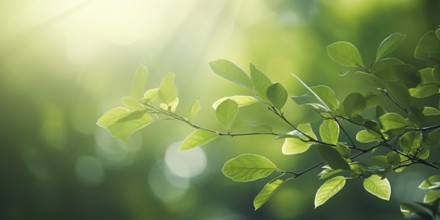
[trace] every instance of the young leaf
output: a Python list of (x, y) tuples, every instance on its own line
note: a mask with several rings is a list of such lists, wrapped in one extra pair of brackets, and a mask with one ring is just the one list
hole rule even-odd
[(434, 175), (432, 176), (431, 176), (427, 179), (422, 182), (418, 187), (418, 188), (423, 189), (430, 189), (434, 186), (435, 187), (439, 187), (440, 185), (440, 175)]
[(125, 107), (126, 107), (131, 111), (133, 111), (142, 110), (146, 108), (141, 104), (139, 99), (131, 96), (127, 96), (122, 98), (121, 99), (121, 100)]
[(287, 100), (288, 95), (287, 91), (283, 85), (279, 83), (273, 83), (272, 85), (268, 87), (266, 95), (270, 102), (279, 110), (284, 106)]
[[(292, 73), (293, 76), (308, 90), (310, 94), (306, 94), (304, 98), (294, 97), (292, 97), (297, 104), (304, 104), (316, 102), (310, 97), (314, 97), (320, 103), (320, 107), (318, 108), (322, 108), (326, 110), (326, 111), (330, 111), (331, 108), (327, 105), (326, 101), (329, 102), (333, 107), (338, 105), (336, 98), (333, 91), (329, 87), (321, 86), (311, 87), (310, 87), (299, 78), (296, 74)], [(324, 98), (325, 96), (326, 102), (321, 98), (321, 94)], [(316, 90), (318, 92), (315, 92), (315, 88)]]
[(228, 131), (234, 121), (238, 113), (238, 104), (232, 100), (228, 99), (219, 104), (216, 110), (216, 114), (217, 118), (222, 125), (227, 129)]
[(241, 69), (237, 66), (231, 62), (226, 60), (216, 60), (209, 63), (209, 64), (212, 70), (218, 75), (248, 89), (252, 90), (252, 83), (248, 75)]
[(352, 44), (348, 42), (340, 41), (341, 42), (336, 42), (332, 44), (327, 47), (327, 52), (330, 58), (334, 60), (336, 62), (342, 65), (349, 67), (360, 67), (364, 66), (361, 56), (358, 49)]
[[(313, 143), (307, 142), (304, 141), (309, 139), (300, 133), (300, 132), (296, 131), (297, 136), (290, 138), (286, 138), (282, 147), (282, 153), (286, 155), (297, 154), (303, 153), (304, 152), (308, 150), (312, 144)], [(316, 139), (316, 136), (313, 131), (310, 124), (306, 123), (308, 124), (299, 124), (297, 128), (306, 134), (315, 139)]]
[(402, 116), (399, 114), (391, 112), (392, 113), (387, 113), (380, 117), (379, 120), (382, 125), (383, 129), (386, 131), (394, 129), (402, 128), (408, 125), (408, 123), (406, 119)]
[(154, 121), (152, 117), (143, 110), (139, 111), (137, 111), (131, 112), (127, 115), (121, 118), (114, 123), (108, 126), (107, 128), (113, 136), (125, 142), (128, 142), (129, 137), (136, 131), (150, 124)]
[(349, 170), (350, 168), (349, 164), (347, 162), (341, 155), (338, 150), (330, 146), (322, 145), (317, 145), (317, 149), (320, 156), (332, 169), (336, 169)]
[(200, 110), (201, 106), (199, 100), (195, 100), (189, 108), (188, 111), (188, 118), (186, 118), (190, 121), (197, 115)]
[(210, 131), (199, 129), (197, 129), (185, 138), (185, 139), (180, 146), (180, 150), (186, 150), (200, 146), (204, 145), (214, 140), (219, 137), (218, 133), (217, 133)]
[(381, 199), (389, 201), (391, 194), (391, 187), (387, 179), (385, 178), (382, 179), (380, 176), (376, 175), (372, 175), (364, 180), (363, 183), (364, 188), (370, 193), (376, 196)]
[(258, 102), (260, 101), (256, 98), (252, 96), (247, 96), (237, 95), (233, 95), (235, 96), (224, 97), (217, 100), (212, 104), (213, 109), (217, 109), (218, 105), (225, 101), (225, 100), (229, 99), (237, 103), (239, 108), (244, 107)]
[(315, 196), (314, 204), (316, 208), (320, 206), (325, 203), (325, 202), (336, 194), (345, 186), (346, 180), (343, 176), (337, 176), (333, 178), (328, 180), (322, 185), (320, 187), (317, 192)]
[(381, 140), (381, 136), (375, 132), (367, 130), (362, 130), (358, 132), (356, 136), (356, 140), (362, 143), (368, 143), (377, 141)]
[(331, 144), (335, 144), (338, 142), (339, 136), (339, 126), (337, 122), (333, 120), (329, 119), (325, 120), (324, 119), (322, 123), (320, 126), (319, 130), (322, 141)]
[(262, 190), (258, 193), (253, 202), (255, 210), (257, 210), (267, 202), (272, 195), (284, 181), (285, 180), (280, 179), (276, 179), (276, 180), (270, 182), (265, 185)]
[(178, 94), (178, 90), (174, 82), (175, 75), (172, 73), (168, 73), (163, 79), (159, 88), (159, 97), (162, 103), (169, 105), (170, 104), (176, 99)]
[(267, 90), (272, 83), (270, 79), (263, 73), (257, 69), (256, 68), (252, 63), (250, 66), (251, 80), (255, 91), (257, 92), (258, 96), (264, 100), (267, 100)]
[(410, 132), (407, 132), (400, 137), (399, 142), (402, 149), (405, 153), (408, 153), (414, 155), (415, 152), (421, 147), (422, 139), (423, 137), (421, 132), (412, 131), (408, 131)]
[(151, 103), (153, 101), (158, 97), (159, 93), (159, 88), (153, 88), (155, 89), (150, 89), (145, 92), (143, 96), (143, 102), (147, 103)]
[(428, 84), (424, 85), (420, 85), (414, 88), (410, 88), (409, 91), (409, 92), (412, 97), (419, 98), (425, 98), (439, 93), (439, 85), (431, 84)]
[(141, 98), (144, 91), (144, 88), (148, 78), (148, 71), (146, 67), (142, 65), (140, 65), (137, 69), (134, 77), (132, 83), (132, 96), (136, 98)]
[(439, 199), (440, 199), (440, 190), (434, 190), (436, 191), (431, 191), (426, 194), (424, 198), (424, 203), (430, 203), (435, 201)]
[(393, 51), (399, 47), (400, 45), (404, 40), (406, 36), (400, 33), (393, 33), (382, 41), (378, 48), (376, 55), (376, 61), (380, 59)]
[(98, 119), (97, 124), (98, 125), (104, 128), (106, 128), (111, 125), (118, 121), (120, 119), (128, 115), (131, 112), (127, 109), (122, 107), (117, 107), (112, 109), (111, 109), (105, 113)]
[(265, 157), (259, 155), (253, 154), (242, 154), (227, 161), (224, 165), (222, 171), (224, 175), (234, 181), (240, 182), (244, 182), (253, 181), (258, 179), (265, 178), (278, 169), (274, 163)]
[(362, 113), (366, 107), (367, 103), (364, 97), (359, 93), (350, 93), (344, 100), (341, 107), (341, 112), (342, 112), (347, 116), (351, 118)]

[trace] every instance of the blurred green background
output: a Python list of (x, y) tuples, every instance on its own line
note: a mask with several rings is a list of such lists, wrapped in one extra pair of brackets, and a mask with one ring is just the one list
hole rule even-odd
[[(316, 210), (312, 209), (314, 193), (322, 182), (316, 180), (317, 170), (283, 186), (260, 211), (253, 212), (252, 199), (266, 182), (234, 183), (222, 175), (221, 168), (225, 161), (241, 153), (255, 153), (265, 155), (285, 169), (301, 170), (318, 161), (315, 151), (307, 152), (305, 161), (302, 156), (283, 156), (280, 149), (282, 142), (269, 137), (222, 139), (200, 149), (182, 152), (177, 151), (178, 143), (193, 129), (179, 122), (163, 121), (152, 125), (136, 133), (126, 145), (112, 138), (107, 131), (94, 125), (99, 116), (107, 110), (118, 105), (120, 97), (130, 94), (131, 79), (139, 64), (145, 64), (150, 70), (149, 87), (156, 87), (167, 72), (174, 72), (180, 92), (182, 112), (197, 98), (202, 104), (202, 110), (195, 123), (220, 130), (210, 104), (222, 96), (246, 93), (209, 70), (208, 62), (217, 59), (229, 59), (247, 71), (249, 63), (253, 63), (273, 80), (282, 82), (293, 96), (305, 91), (289, 74), (294, 72), (310, 85), (326, 84), (332, 87), (341, 99), (351, 90), (364, 88), (361, 82), (337, 74), (345, 70), (331, 61), (326, 54), (326, 46), (335, 41), (344, 40), (352, 42), (360, 48), (366, 63), (370, 63), (381, 40), (393, 32), (400, 32), (407, 35), (405, 42), (394, 54), (406, 62), (420, 64), (411, 56), (420, 35), (440, 25), (440, 0), (255, 0), (251, 1), (221, 0), (202, 1), (196, 0), (123, 0), (17, 0), (0, 2), (0, 219), (192, 219), (196, 220), (307, 219), (400, 219), (399, 202), (421, 200), (423, 193), (415, 189), (424, 175), (411, 168), (405, 175), (391, 177), (393, 194), (390, 202), (379, 200), (363, 191), (361, 182), (354, 181), (328, 203)], [(242, 121), (256, 121), (278, 125), (277, 129), (287, 129), (259, 105), (244, 109), (240, 114)], [(310, 116), (306, 111), (290, 103), (286, 111), (287, 117), (296, 123)]]

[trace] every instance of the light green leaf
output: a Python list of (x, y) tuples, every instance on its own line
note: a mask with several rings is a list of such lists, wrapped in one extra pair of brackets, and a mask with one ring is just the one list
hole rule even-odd
[(400, 45), (404, 40), (406, 36), (400, 33), (393, 33), (382, 41), (378, 48), (376, 55), (376, 61), (387, 55), (399, 47)]
[(348, 163), (341, 155), (337, 149), (330, 146), (324, 145), (317, 145), (317, 149), (320, 156), (332, 169), (336, 169), (349, 170), (350, 168), (349, 164)]
[(131, 111), (142, 110), (146, 108), (141, 104), (139, 99), (134, 97), (128, 96), (127, 97), (123, 97), (121, 100), (125, 107), (126, 107)]
[(421, 147), (422, 139), (423, 137), (421, 132), (412, 131), (408, 131), (410, 132), (407, 132), (400, 137), (399, 142), (401, 147), (404, 152), (409, 154), (414, 155), (417, 149), (418, 149)]
[(348, 42), (340, 41), (341, 42), (336, 42), (332, 44), (327, 47), (327, 52), (330, 58), (334, 60), (336, 62), (342, 65), (349, 67), (360, 67), (364, 66), (361, 56), (358, 49), (352, 44)]
[(159, 88), (159, 97), (162, 103), (164, 103), (168, 105), (170, 104), (177, 98), (178, 94), (178, 90), (174, 82), (175, 75), (172, 73), (168, 73), (163, 79)]
[(265, 157), (259, 155), (253, 154), (242, 154), (232, 159), (231, 159), (224, 164), (222, 171), (224, 175), (234, 181), (240, 182), (244, 182), (253, 181), (259, 179), (264, 178), (268, 176), (278, 169), (274, 163), (270, 160)]
[[(299, 78), (296, 74), (292, 73), (292, 77), (293, 76), (308, 90), (310, 94), (306, 94), (304, 98), (302, 99), (297, 99), (300, 97), (292, 97), (297, 104), (303, 104), (315, 102), (310, 97), (314, 96), (319, 103), (320, 104), (317, 108), (322, 108), (329, 112), (331, 109), (323, 99), (310, 87)], [(332, 100), (333, 98), (337, 101), (335, 96), (333, 96), (334, 92), (331, 89), (329, 90), (323, 87), (321, 87), (316, 91), (322, 92), (322, 95), (325, 96), (328, 102), (333, 102)]]
[(346, 181), (344, 177), (342, 176), (337, 176), (333, 178), (328, 180), (322, 185), (320, 187), (317, 192), (315, 196), (314, 204), (316, 208), (320, 206), (326, 202), (329, 199), (339, 192), (345, 185)]
[(264, 100), (269, 101), (267, 98), (267, 90), (272, 83), (270, 79), (263, 73), (259, 70), (252, 64), (250, 66), (251, 80), (255, 91), (257, 92), (258, 96)]
[(104, 128), (106, 128), (111, 125), (118, 121), (120, 119), (128, 115), (130, 112), (129, 110), (123, 107), (117, 107), (112, 109), (111, 109), (105, 113), (98, 119), (97, 124), (98, 125)]
[(381, 123), (384, 130), (386, 131), (394, 129), (402, 128), (408, 126), (408, 121), (404, 117), (399, 114), (391, 112), (392, 113), (387, 113), (380, 117), (379, 118), (380, 123)]
[(330, 87), (323, 85), (316, 85), (318, 86), (313, 86), (309, 88), (314, 91), (317, 96), (321, 99), (327, 107), (334, 111), (338, 109), (339, 103), (334, 92)]
[[(308, 150), (312, 144), (309, 142), (304, 142), (304, 140), (308, 140), (308, 138), (296, 131), (296, 136), (291, 138), (286, 138), (282, 147), (282, 153), (286, 155), (297, 154), (303, 153), (304, 152)], [(306, 123), (308, 124), (301, 124), (297, 126), (297, 128), (306, 134), (315, 139), (316, 139), (316, 136), (313, 131), (310, 124)]]
[(425, 106), (423, 110), (423, 114), (426, 116), (431, 116), (440, 115), (440, 110), (432, 107), (427, 107)]
[(217, 133), (210, 131), (199, 129), (197, 129), (185, 138), (185, 139), (180, 146), (180, 150), (186, 150), (200, 146), (204, 145), (214, 140), (219, 137), (218, 133)]
[(440, 187), (440, 175), (435, 175), (431, 176), (427, 179), (422, 182), (418, 187), (418, 188), (423, 189), (430, 189)]
[(114, 123), (108, 126), (107, 128), (113, 136), (125, 142), (128, 142), (129, 137), (136, 131), (150, 124), (154, 121), (152, 117), (148, 114), (147, 114), (145, 110), (140, 110), (142, 111), (137, 111), (131, 112), (127, 115), (121, 118)]
[(389, 181), (385, 178), (382, 179), (380, 176), (376, 175), (372, 175), (364, 180), (363, 183), (364, 188), (370, 193), (376, 196), (381, 199), (389, 201), (391, 194), (391, 187)]
[(197, 115), (200, 110), (201, 106), (199, 100), (195, 100), (197, 101), (194, 101), (191, 105), (188, 110), (188, 118), (186, 118), (190, 121)]
[(237, 66), (231, 62), (226, 60), (216, 60), (209, 63), (209, 64), (212, 70), (218, 75), (248, 89), (252, 90), (252, 83), (248, 75), (241, 69)]
[(234, 95), (235, 96), (230, 96), (221, 98), (215, 101), (212, 105), (213, 109), (217, 109), (218, 105), (225, 101), (226, 100), (231, 100), (237, 103), (239, 108), (244, 107), (258, 102), (260, 101), (256, 98), (252, 96)]
[(414, 88), (410, 88), (409, 91), (409, 92), (412, 97), (419, 98), (425, 98), (439, 93), (439, 85), (429, 84), (425, 85), (420, 85)]
[(341, 106), (341, 112), (345, 115), (351, 118), (362, 113), (366, 107), (367, 103), (364, 97), (359, 93), (350, 93), (344, 100)]
[(228, 131), (234, 121), (238, 113), (238, 105), (235, 101), (228, 99), (219, 104), (216, 110), (216, 114), (217, 118), (222, 125), (227, 129)]
[(147, 68), (143, 65), (140, 65), (137, 69), (134, 77), (132, 83), (132, 96), (136, 98), (141, 98), (144, 91), (144, 88), (148, 78), (148, 72)]
[(287, 91), (284, 86), (280, 83), (273, 83), (272, 85), (268, 87), (266, 96), (273, 105), (279, 110), (284, 106), (287, 100), (288, 95)]
[(179, 103), (179, 98), (176, 98), (175, 100), (168, 104), (162, 103), (160, 104), (160, 108), (167, 111), (171, 112), (175, 112), (177, 107)]
[(319, 130), (321, 138), (323, 142), (331, 144), (335, 144), (338, 142), (339, 136), (339, 126), (337, 122), (333, 120), (327, 119), (328, 120), (323, 120), (322, 124), (320, 126)]
[(150, 89), (145, 92), (143, 98), (143, 102), (147, 103), (151, 103), (152, 102), (158, 97), (159, 93), (159, 88), (153, 88), (155, 89)]
[(357, 133), (356, 138), (357, 141), (363, 143), (368, 143), (377, 141), (381, 140), (381, 136), (375, 132), (366, 130), (362, 130)]
[(434, 190), (436, 191), (431, 191), (426, 194), (424, 198), (424, 203), (430, 203), (435, 201), (439, 199), (440, 199), (440, 190)]
[(280, 179), (276, 179), (276, 180), (270, 182), (265, 185), (262, 190), (258, 193), (253, 202), (255, 210), (257, 210), (267, 202), (272, 195), (284, 181), (285, 180)]

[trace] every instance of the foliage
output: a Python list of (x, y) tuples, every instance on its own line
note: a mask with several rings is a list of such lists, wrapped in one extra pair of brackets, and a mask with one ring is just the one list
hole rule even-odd
[[(315, 207), (321, 206), (348, 184), (360, 178), (366, 191), (383, 200), (389, 200), (391, 195), (391, 187), (387, 177), (391, 173), (402, 173), (408, 167), (418, 164), (434, 169), (438, 172), (440, 160), (431, 156), (431, 151), (437, 149), (440, 143), (440, 124), (433, 124), (429, 118), (439, 116), (440, 60), (440, 28), (422, 36), (414, 52), (416, 58), (425, 61), (426, 66), (421, 69), (395, 58), (387, 57), (405, 40), (405, 34), (393, 33), (382, 41), (378, 47), (374, 61), (371, 65), (366, 65), (357, 47), (350, 42), (337, 42), (327, 46), (328, 55), (339, 64), (351, 68), (346, 72), (372, 85), (378, 89), (364, 93), (356, 91), (348, 94), (341, 102), (330, 87), (323, 85), (309, 86), (296, 75), (292, 74), (308, 91), (304, 94), (293, 96), (288, 99), (288, 93), (284, 85), (278, 82), (273, 82), (251, 63), (249, 74), (228, 60), (218, 60), (210, 63), (212, 70), (220, 76), (248, 90), (251, 94), (229, 96), (217, 100), (213, 105), (217, 119), (224, 128), (224, 132), (196, 125), (191, 121), (200, 110), (200, 104), (197, 100), (191, 105), (186, 116), (175, 113), (179, 103), (178, 90), (174, 82), (174, 74), (170, 73), (166, 75), (159, 87), (150, 89), (140, 95), (148, 75), (146, 68), (142, 66), (137, 71), (133, 85), (133, 96), (121, 99), (124, 106), (111, 109), (98, 120), (98, 125), (108, 129), (112, 135), (124, 141), (135, 131), (161, 119), (175, 119), (187, 124), (195, 129), (181, 144), (180, 149), (185, 150), (206, 144), (222, 136), (242, 136), (269, 135), (285, 140), (281, 148), (284, 155), (300, 154), (312, 148), (317, 151), (322, 161), (302, 171), (293, 171), (279, 168), (268, 158), (253, 154), (242, 154), (226, 162), (222, 170), (225, 176), (234, 181), (245, 182), (265, 178), (277, 172), (278, 176), (267, 183), (254, 199), (254, 206), (257, 211), (283, 183), (293, 180), (310, 171), (322, 167), (318, 179), (327, 179), (315, 193)], [(270, 129), (264, 132), (233, 133), (233, 128), (240, 109), (255, 103), (261, 103), (267, 106), (260, 111), (268, 110), (289, 126), (290, 130), (275, 132)], [(440, 175), (435, 175), (426, 179), (419, 187), (428, 191), (422, 203), (403, 203), (400, 208), (406, 218), (433, 219), (440, 214), (438, 208), (440, 193)], [(288, 100), (294, 101), (297, 105), (305, 106), (317, 113), (317, 120), (295, 125), (286, 118), (283, 108)], [(356, 134), (354, 138), (347, 130), (348, 126), (356, 127)]]

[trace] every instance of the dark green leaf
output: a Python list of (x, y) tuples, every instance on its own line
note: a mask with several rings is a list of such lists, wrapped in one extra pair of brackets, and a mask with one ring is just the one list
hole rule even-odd
[(386, 155), (388, 163), (392, 165), (399, 165), (401, 161), (400, 155), (398, 153), (394, 152), (390, 152)]
[(339, 192), (345, 185), (346, 181), (344, 176), (338, 176), (328, 180), (322, 185), (320, 187), (316, 193), (314, 203), (316, 208), (322, 205), (329, 199)]
[(200, 146), (204, 145), (214, 140), (219, 137), (218, 133), (213, 132), (200, 129), (197, 129), (185, 138), (185, 139), (180, 146), (180, 150), (186, 150)]
[(287, 91), (283, 85), (279, 83), (274, 83), (267, 89), (267, 93), (266, 95), (270, 102), (279, 110), (284, 106), (287, 100), (288, 95)]
[(257, 92), (258, 96), (264, 100), (268, 101), (267, 98), (266, 93), (267, 95), (267, 90), (272, 83), (270, 79), (263, 73), (259, 70), (252, 64), (251, 63), (250, 68), (251, 78), (254, 89)]
[(361, 56), (357, 48), (352, 44), (348, 42), (339, 41), (341, 42), (336, 42), (332, 44), (327, 47), (327, 52), (330, 58), (334, 60), (336, 62), (342, 65), (349, 67), (360, 67), (364, 66)]
[(396, 65), (392, 66), (392, 71), (394, 75), (398, 78), (399, 82), (406, 86), (406, 87), (411, 88), (416, 87), (421, 81), (420, 75), (417, 69), (413, 66), (406, 64), (398, 64), (400, 65)]
[(366, 107), (367, 104), (362, 94), (358, 93), (351, 93), (343, 101), (340, 109), (343, 114), (348, 117), (352, 117), (356, 115), (361, 114)]
[(268, 159), (262, 156), (254, 154), (242, 154), (228, 161), (227, 161), (223, 167), (222, 171), (225, 176), (235, 181), (240, 182), (244, 182), (253, 181), (258, 179), (265, 178), (278, 169), (274, 163)]
[(317, 145), (317, 148), (320, 156), (332, 169), (336, 169), (349, 170), (350, 168), (349, 164), (348, 163), (342, 156), (336, 148), (330, 146), (324, 145)]
[(231, 62), (226, 60), (216, 60), (209, 63), (212, 70), (218, 75), (248, 89), (252, 90), (252, 84), (250, 79), (248, 75), (241, 69), (237, 66)]
[(344, 158), (349, 159), (350, 155), (351, 155), (351, 151), (349, 147), (350, 146), (348, 146), (344, 143), (339, 142), (339, 143), (336, 144), (336, 148), (337, 150)]
[(422, 36), (422, 37), (419, 41), (414, 53), (414, 56), (419, 59), (431, 62), (437, 62), (439, 61), (433, 58), (436, 56), (440, 53), (440, 42), (438, 38), (436, 37), (436, 33), (433, 31), (431, 31)]
[(376, 61), (383, 57), (387, 55), (396, 49), (397, 49), (404, 40), (406, 36), (400, 33), (393, 33), (382, 41), (378, 48), (376, 55)]
[(255, 210), (257, 210), (267, 202), (272, 195), (284, 181), (281, 179), (277, 179), (275, 180), (270, 182), (265, 185), (262, 190), (258, 193), (253, 202)]
[(219, 104), (216, 110), (216, 114), (217, 118), (222, 125), (227, 129), (228, 131), (234, 121), (238, 113), (238, 105), (235, 101), (228, 99)]
[(395, 58), (386, 58), (384, 59), (379, 60), (375, 63), (374, 64), (372, 69), (372, 73), (379, 78), (383, 80), (393, 81), (398, 80), (396, 76), (393, 74), (392, 73), (392, 67), (396, 65), (402, 64), (404, 63), (400, 60)]

